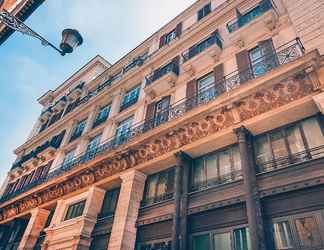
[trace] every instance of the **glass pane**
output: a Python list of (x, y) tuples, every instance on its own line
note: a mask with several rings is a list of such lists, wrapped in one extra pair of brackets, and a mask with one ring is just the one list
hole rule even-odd
[(250, 242), (250, 237), (248, 228), (242, 228), (240, 229), (234, 230), (235, 246), (235, 250), (249, 250), (251, 249)]
[[(313, 149), (324, 145), (324, 137), (317, 119), (316, 118), (312, 118), (306, 120), (302, 122), (302, 126), (304, 131), (307, 142), (310, 149)], [(312, 155), (313, 158), (322, 157), (324, 153), (324, 150), (322, 150), (316, 149), (318, 150), (313, 150)]]
[(292, 154), (296, 154), (296, 153), (304, 151), (305, 149), (300, 132), (299, 128), (298, 126), (294, 126), (286, 129), (287, 137), (290, 149)]
[(238, 146), (234, 146), (233, 148), (232, 146), (232, 151), (234, 166), (234, 170), (237, 171), (241, 170), (241, 163), (240, 154)]
[(285, 157), (288, 156), (288, 152), (286, 146), (283, 135), (281, 131), (277, 131), (271, 134), (270, 135), (272, 146), (272, 147), (274, 153), (274, 157), (277, 159), (281, 157)]
[(152, 175), (154, 176), (149, 176), (148, 180), (147, 180), (146, 197), (144, 198), (151, 198), (155, 196), (155, 192), (158, 181), (158, 175)]
[(203, 235), (195, 236), (193, 239), (193, 250), (210, 250), (210, 245), (209, 236), (210, 235), (207, 234)]
[(198, 91), (201, 91), (207, 88), (208, 87), (210, 87), (214, 82), (214, 74), (212, 73), (210, 74), (209, 74), (201, 79), (198, 80)]
[(268, 141), (267, 135), (263, 135), (256, 138), (254, 145), (256, 160), (257, 164), (261, 164), (272, 160), (272, 157), (270, 145)]
[(220, 152), (219, 155), (219, 162), (220, 174), (220, 178), (224, 178), (226, 179), (231, 172), (230, 152), (230, 150), (225, 150), (227, 151)]
[(216, 154), (208, 156), (205, 159), (206, 166), (207, 170), (207, 179), (209, 180), (218, 179), (219, 177), (219, 175), (217, 167), (217, 158)]
[(216, 234), (213, 236), (214, 246), (214, 250), (232, 250), (231, 247), (231, 238), (230, 233), (223, 233), (221, 234)]
[(318, 226), (316, 221), (314, 217), (307, 217), (303, 218), (295, 219), (295, 223), (299, 240), (302, 247), (317, 247), (321, 245), (321, 238)]
[(165, 172), (162, 172), (164, 173), (160, 173), (159, 176), (160, 177), (158, 182), (157, 189), (157, 194), (155, 195), (160, 196), (161, 196), (165, 194), (167, 190), (167, 174), (169, 173)]
[(274, 223), (274, 237), (276, 248), (277, 249), (279, 250), (284, 249), (288, 249), (293, 247), (292, 243), (293, 241), (290, 227), (288, 221), (281, 221), (283, 222)]
[(194, 186), (198, 185), (205, 181), (206, 179), (204, 168), (204, 162), (202, 158), (200, 159), (195, 160), (195, 163), (193, 169), (193, 182)]

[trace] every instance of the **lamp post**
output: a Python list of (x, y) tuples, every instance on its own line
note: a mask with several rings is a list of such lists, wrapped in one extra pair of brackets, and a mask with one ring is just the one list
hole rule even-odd
[[(8, 27), (21, 33), (35, 38), (41, 41), (42, 46), (50, 46), (58, 52), (63, 56), (68, 53), (72, 53), (75, 48), (81, 45), (83, 41), (82, 37), (78, 31), (73, 29), (67, 29), (63, 30), (62, 35), (62, 40), (59, 48), (54, 45), (48, 41), (43, 37), (34, 31), (26, 25), (20, 20), (8, 12), (4, 10), (0, 12), (0, 21)], [(0, 1), (0, 7), (1, 5), (1, 0)]]

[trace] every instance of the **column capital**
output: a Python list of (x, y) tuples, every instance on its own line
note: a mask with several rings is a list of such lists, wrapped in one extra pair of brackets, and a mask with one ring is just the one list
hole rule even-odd
[(192, 157), (188, 154), (183, 151), (179, 151), (174, 154), (174, 155), (176, 159), (177, 163), (177, 164), (181, 165), (182, 162), (187, 161), (191, 161), (192, 159)]
[(127, 182), (132, 180), (136, 180), (140, 181), (144, 183), (146, 179), (146, 175), (143, 173), (137, 170), (131, 170), (121, 174), (120, 177), (121, 178), (123, 182)]
[(235, 128), (233, 130), (236, 135), (239, 141), (240, 140), (246, 140), (246, 137), (253, 135), (252, 134), (246, 127), (242, 125), (242, 126)]

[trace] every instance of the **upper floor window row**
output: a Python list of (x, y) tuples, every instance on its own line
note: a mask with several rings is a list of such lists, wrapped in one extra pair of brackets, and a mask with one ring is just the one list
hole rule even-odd
[(106, 105), (102, 107), (101, 107), (98, 112), (94, 121), (94, 124), (93, 122), (92, 128), (94, 128), (98, 126), (103, 123), (108, 119), (110, 111), (111, 111), (111, 105)]
[(181, 36), (182, 30), (182, 23), (179, 23), (173, 30), (165, 34), (163, 34), (160, 38), (160, 44), (159, 46), (160, 48), (167, 44), (168, 44), (175, 39)]
[(236, 10), (236, 14), (237, 18), (233, 21), (228, 23), (227, 26), (228, 31), (231, 33), (246, 25), (269, 10), (272, 9), (272, 5), (271, 0), (261, 0), (261, 2), (255, 7), (243, 14), (237, 9)]

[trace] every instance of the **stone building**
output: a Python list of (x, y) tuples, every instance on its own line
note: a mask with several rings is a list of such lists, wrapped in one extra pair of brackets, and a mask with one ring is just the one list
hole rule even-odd
[(27, 141), (15, 150), (17, 157), (3, 186), (0, 207), (0, 249), (25, 249), (168, 250), (241, 250), (324, 249), (324, 74), (324, 4), (322, 0), (199, 0), (113, 65), (98, 55), (57, 88), (49, 91), (37, 100), (44, 107)]

